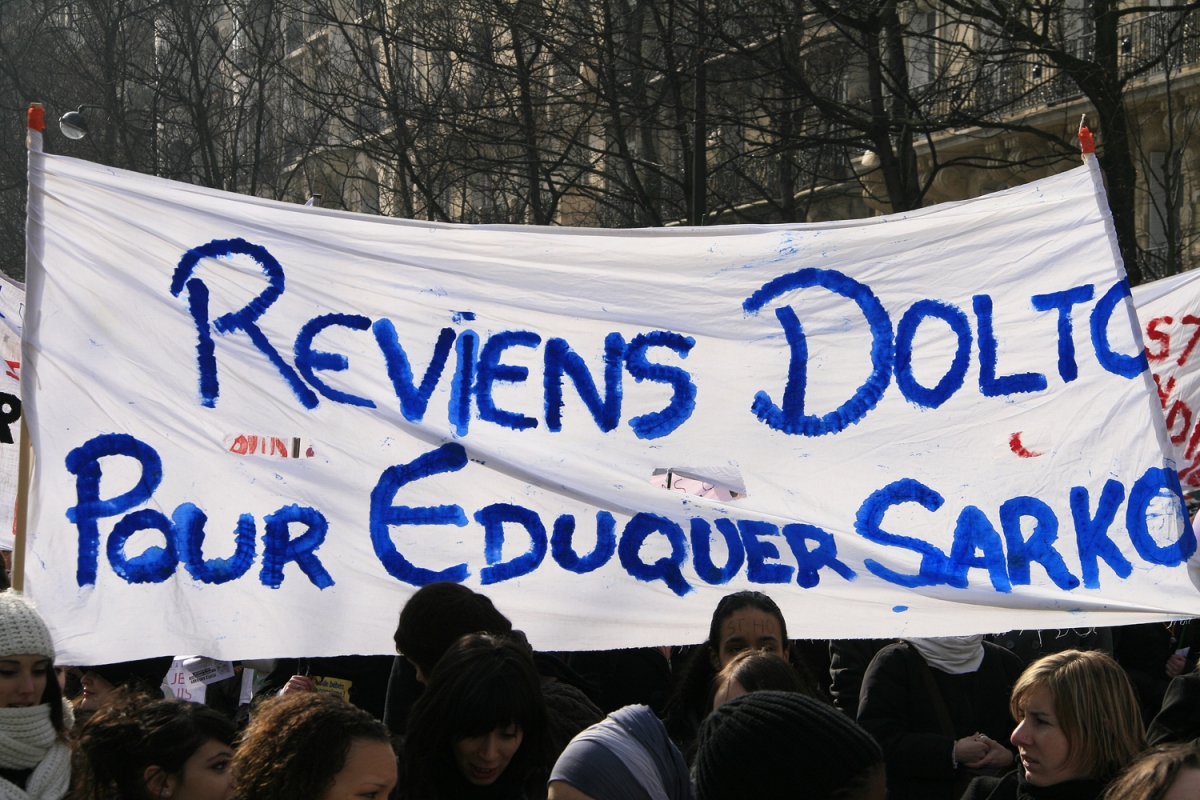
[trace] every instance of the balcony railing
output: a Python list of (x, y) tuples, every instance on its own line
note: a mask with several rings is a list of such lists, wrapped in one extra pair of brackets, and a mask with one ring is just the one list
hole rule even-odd
[[(1071, 78), (1048, 60), (1014, 61), (1010, 59), (985, 64), (977, 70), (950, 75), (926, 87), (930, 100), (925, 111), (934, 119), (1005, 117), (1040, 107), (1056, 105), (1082, 97), (1082, 92)], [(1200, 63), (1200, 20), (1192, 13), (1179, 25), (1179, 14), (1159, 12), (1125, 22), (1119, 27), (1117, 41), (1119, 70), (1125, 75), (1144, 69), (1143, 77), (1148, 78), (1164, 73), (1175, 73), (1184, 67)], [(1084, 60), (1091, 60), (1095, 54), (1095, 35), (1090, 33), (1067, 41), (1065, 48), (1069, 54)]]

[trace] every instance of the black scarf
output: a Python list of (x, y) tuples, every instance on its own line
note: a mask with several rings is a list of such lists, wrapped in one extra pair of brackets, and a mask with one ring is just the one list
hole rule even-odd
[(1106, 782), (1089, 778), (1071, 780), (1044, 787), (1033, 785), (1027, 782), (1024, 769), (1020, 767), (1016, 770), (1017, 786), (1016, 800), (1096, 800), (1106, 787)]

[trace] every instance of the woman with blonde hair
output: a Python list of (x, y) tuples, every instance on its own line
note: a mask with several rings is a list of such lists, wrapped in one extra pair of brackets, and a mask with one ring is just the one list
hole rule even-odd
[(964, 796), (965, 800), (1032, 800), (1043, 797), (1058, 800), (1096, 800), (1110, 781), (1136, 758), (1146, 745), (1137, 697), (1123, 670), (1112, 658), (1100, 652), (1068, 650), (1039, 659), (1022, 674), (1011, 693), (1010, 710), (1019, 724), (1010, 737), (1019, 752), (1019, 767), (1001, 778), (977, 777)]

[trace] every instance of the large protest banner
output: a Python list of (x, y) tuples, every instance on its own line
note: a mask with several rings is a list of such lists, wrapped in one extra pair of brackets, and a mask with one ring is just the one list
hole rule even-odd
[[(634, 231), (450, 225), (358, 215), (237, 196), (32, 151), (25, 387), (36, 462), (31, 498), (26, 585), (48, 618), (64, 661), (90, 663), (178, 652), (232, 658), (389, 652), (397, 610), (418, 585), (458, 580), (488, 593), (540, 649), (588, 649), (702, 641), (718, 597), (741, 588), (765, 590), (782, 605), (795, 637), (956, 635), (976, 631), (1118, 624), (1200, 614), (1200, 595), (1187, 574), (1196, 539), (1180, 510), (1179, 481), (1093, 165), (983, 198), (887, 217), (822, 224)], [(705, 497), (673, 491), (678, 480), (719, 485)]]
[(22, 412), (20, 378), (22, 333), (25, 291), (23, 286), (0, 275), (0, 550), (12, 550), (14, 545), (15, 510), (18, 492), (18, 470), (21, 439), (21, 416)]
[(1150, 369), (1161, 404), (1180, 479), (1185, 489), (1193, 490), (1200, 486), (1200, 413), (1200, 333), (1200, 270), (1195, 270), (1134, 287), (1132, 295), (1141, 325)]

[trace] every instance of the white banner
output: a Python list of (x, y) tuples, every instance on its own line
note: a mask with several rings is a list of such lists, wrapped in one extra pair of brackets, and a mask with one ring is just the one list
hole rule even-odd
[(1200, 269), (1134, 287), (1132, 295), (1141, 325), (1150, 369), (1165, 416), (1169, 439), (1174, 450), (1179, 477), (1185, 489), (1193, 490), (1200, 486), (1200, 413), (1200, 370)]
[(12, 550), (14, 545), (15, 510), (18, 492), (19, 456), (21, 437), (21, 390), (20, 383), (21, 347), (25, 293), (24, 286), (0, 274), (0, 550)]
[(228, 194), (32, 152), (27, 364), (28, 410), (36, 454), (26, 579), (67, 662), (102, 662), (189, 651), (223, 659), (391, 652), (396, 613), (416, 587), (434, 580), (462, 581), (489, 594), (540, 649), (594, 649), (702, 641), (718, 598), (741, 588), (769, 592), (800, 637), (922, 636), (995, 630), (1119, 624), (1200, 614), (1200, 597), (1185, 567), (1197, 544), (1183, 518), (1166, 430), (1112, 241), (1110, 220), (1087, 167), (998, 194), (890, 217), (819, 224), (635, 231), (451, 225), (357, 215)]

